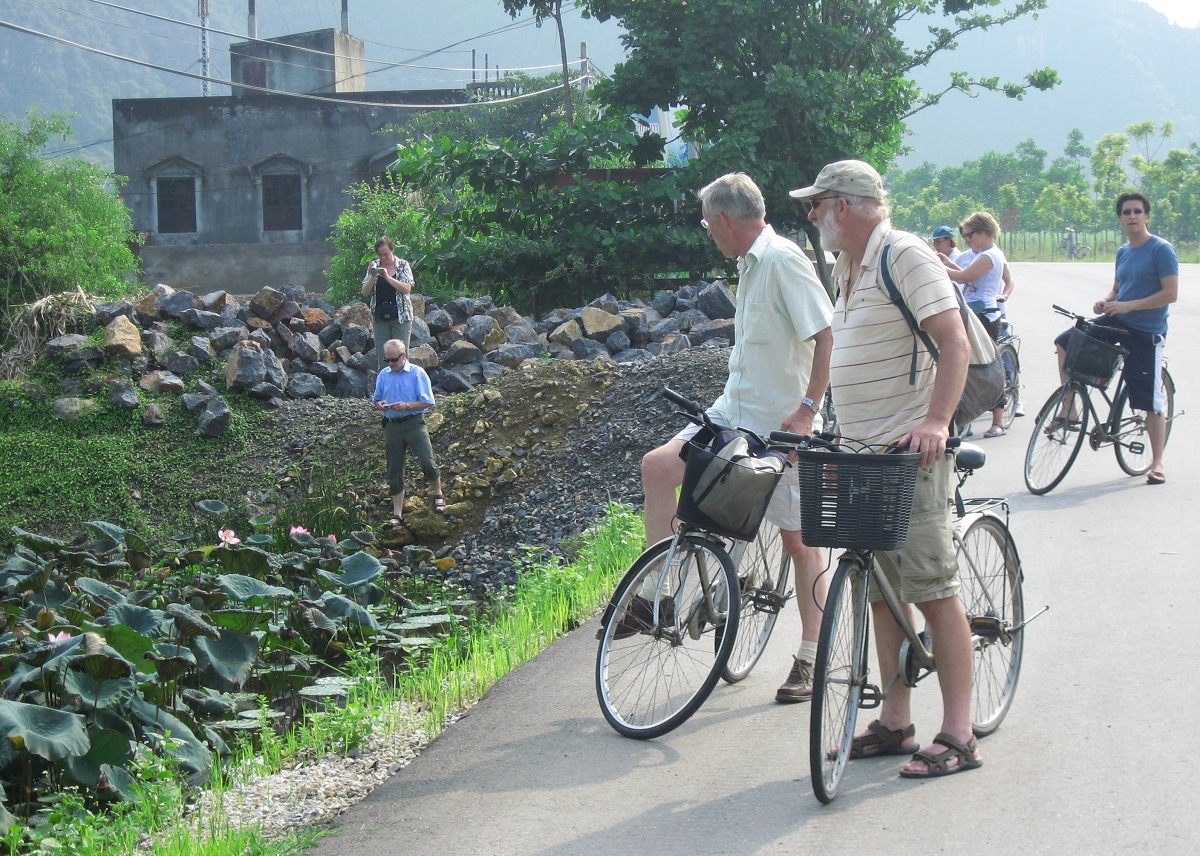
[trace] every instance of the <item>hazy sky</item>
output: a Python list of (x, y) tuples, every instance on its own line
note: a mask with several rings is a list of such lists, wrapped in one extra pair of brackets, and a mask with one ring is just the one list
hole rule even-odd
[(1184, 27), (1195, 27), (1200, 26), (1200, 3), (1195, 0), (1140, 0), (1166, 15), (1172, 22)]

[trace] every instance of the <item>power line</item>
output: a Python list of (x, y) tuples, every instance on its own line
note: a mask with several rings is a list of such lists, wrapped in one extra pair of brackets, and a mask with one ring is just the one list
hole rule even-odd
[[(202, 81), (207, 79), (211, 82), (263, 94), (280, 95), (307, 100), (364, 107), (426, 109), (454, 109), (510, 103), (555, 91), (562, 87), (557, 86), (505, 98), (449, 104), (403, 104), (354, 100), (283, 91), (220, 79), (206, 78), (202, 75), (158, 65), (67, 40), (60, 37), (0, 20), (0, 27), (9, 29), (110, 58), (159, 71)], [(571, 84), (588, 76), (582, 74)]]

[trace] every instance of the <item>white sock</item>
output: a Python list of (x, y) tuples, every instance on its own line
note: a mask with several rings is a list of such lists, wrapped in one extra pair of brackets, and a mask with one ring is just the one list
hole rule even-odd
[(811, 664), (815, 663), (817, 650), (817, 642), (802, 641), (797, 654), (796, 658)]

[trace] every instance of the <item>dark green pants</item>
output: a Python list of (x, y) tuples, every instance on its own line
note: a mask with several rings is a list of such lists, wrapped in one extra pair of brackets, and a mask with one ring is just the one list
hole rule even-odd
[(431, 442), (425, 424), (423, 415), (412, 415), (407, 417), (386, 420), (385, 433), (385, 448), (387, 463), (387, 472), (390, 489), (394, 495), (404, 490), (404, 469), (407, 452), (411, 449), (416, 457), (427, 480), (431, 481), (439, 477), (440, 473), (434, 459)]

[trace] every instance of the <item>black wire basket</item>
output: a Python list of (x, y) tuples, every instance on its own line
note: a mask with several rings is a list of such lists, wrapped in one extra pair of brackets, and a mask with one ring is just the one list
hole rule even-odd
[(906, 541), (912, 510), (920, 454), (908, 452), (881, 454), (823, 449), (797, 451), (801, 501), (801, 528), (805, 544), (810, 546), (883, 550), (895, 550)]
[(1117, 345), (1109, 343), (1090, 335), (1076, 327), (1071, 329), (1064, 365), (1064, 372), (1071, 378), (1101, 389), (1106, 389), (1118, 369), (1122, 359), (1128, 354), (1127, 350)]

